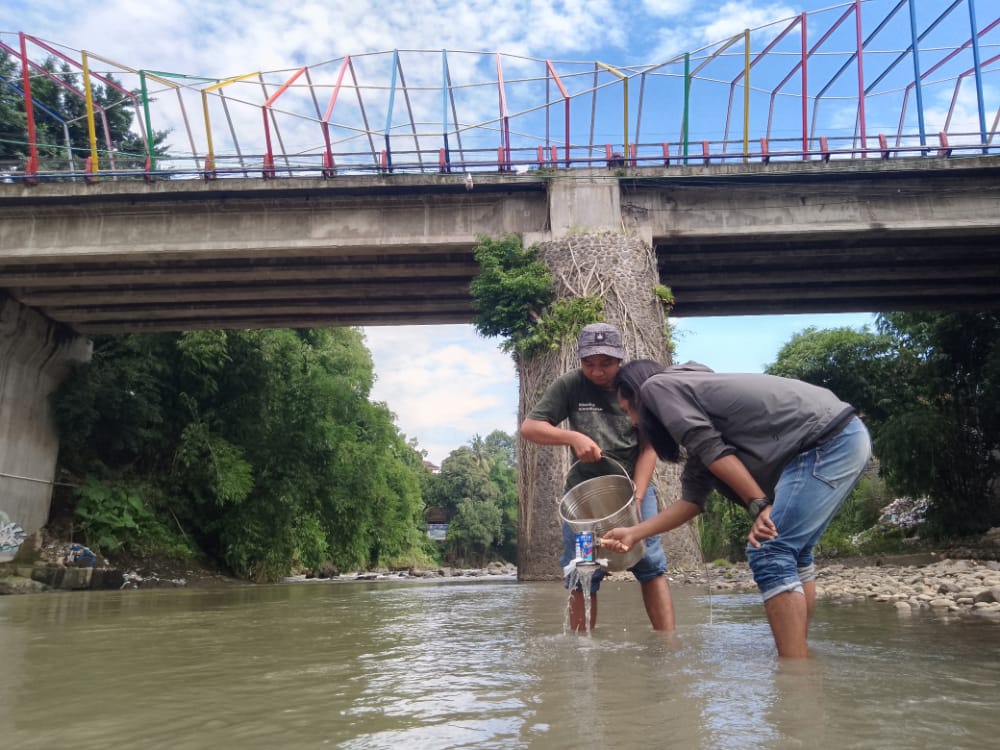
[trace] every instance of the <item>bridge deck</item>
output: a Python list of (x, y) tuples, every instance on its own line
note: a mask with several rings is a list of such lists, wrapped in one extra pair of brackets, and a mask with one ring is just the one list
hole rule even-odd
[[(784, 163), (661, 168), (477, 175), (471, 188), (459, 175), (377, 175), (318, 179), (71, 183), (0, 185), (0, 291), (83, 334), (222, 328), (469, 323), (475, 313), (467, 288), (477, 269), (472, 254), (478, 236), (515, 232), (537, 237), (551, 231), (549, 182), (556, 180), (615, 180), (619, 183), (623, 226), (652, 239), (664, 283), (674, 289), (677, 316), (993, 307), (1000, 303), (1000, 156), (963, 159)], [(575, 227), (585, 231), (589, 217), (579, 215)]]

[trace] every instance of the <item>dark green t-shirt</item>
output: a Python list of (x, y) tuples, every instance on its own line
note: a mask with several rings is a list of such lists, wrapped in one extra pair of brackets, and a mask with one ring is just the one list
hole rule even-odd
[[(530, 419), (544, 421), (556, 426), (568, 419), (570, 429), (586, 434), (600, 446), (602, 453), (618, 462), (631, 478), (638, 455), (638, 435), (627, 414), (619, 407), (616, 390), (600, 388), (586, 379), (579, 368), (556, 379), (545, 391), (541, 398), (526, 416)], [(567, 490), (587, 479), (610, 474), (621, 474), (623, 470), (609, 460), (588, 463), (576, 463), (566, 480)], [(578, 460), (574, 453), (573, 460)]]

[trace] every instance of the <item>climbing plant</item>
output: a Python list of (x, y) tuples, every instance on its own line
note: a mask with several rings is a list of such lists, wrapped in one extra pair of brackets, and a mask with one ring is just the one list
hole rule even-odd
[(501, 349), (517, 358), (559, 349), (562, 344), (573, 339), (584, 325), (605, 319), (602, 298), (594, 296), (578, 296), (556, 300), (553, 274), (543, 261), (539, 260), (533, 247), (525, 248), (519, 237), (511, 234), (499, 239), (481, 236), (474, 254), (481, 271), (469, 286), (478, 311), (474, 322), (477, 332), (486, 337), (502, 337)]
[(670, 315), (676, 303), (671, 287), (661, 284), (654, 287), (654, 294), (660, 303), (664, 311), (664, 335), (666, 350), (672, 362), (676, 350), (673, 327), (670, 321)]

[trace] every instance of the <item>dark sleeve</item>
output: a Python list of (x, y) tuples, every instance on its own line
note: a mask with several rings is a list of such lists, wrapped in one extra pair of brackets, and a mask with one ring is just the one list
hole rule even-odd
[(680, 480), (681, 486), (681, 492), (680, 499), (693, 503), (704, 509), (709, 495), (716, 486), (715, 478), (707, 468), (697, 456), (689, 455), (686, 459)]
[(691, 388), (677, 379), (669, 376), (655, 376), (643, 386), (644, 401), (678, 444), (682, 446), (692, 455), (697, 456), (706, 467), (722, 457), (735, 453), (735, 449), (728, 445), (705, 411)]
[(563, 376), (555, 380), (548, 386), (539, 400), (529, 412), (526, 418), (546, 422), (553, 425), (558, 425), (569, 417), (569, 396), (567, 378)]

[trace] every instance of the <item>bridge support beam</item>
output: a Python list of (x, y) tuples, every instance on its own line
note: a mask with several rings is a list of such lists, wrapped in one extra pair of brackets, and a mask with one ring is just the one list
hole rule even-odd
[(47, 524), (59, 446), (59, 442), (49, 397), (67, 375), (72, 363), (90, 361), (91, 343), (62, 327), (53, 324), (36, 312), (8, 298), (0, 297), (0, 510), (30, 534)]
[[(653, 292), (659, 282), (656, 259), (650, 243), (638, 235), (622, 229), (620, 214), (615, 219), (618, 228), (578, 229), (557, 239), (536, 242), (540, 257), (555, 273), (557, 297), (599, 296), (604, 300), (606, 320), (621, 328), (628, 358), (650, 358), (667, 364), (670, 360), (665, 333), (664, 310)], [(540, 446), (521, 440), (518, 445), (519, 477), (519, 579), (524, 580), (556, 580), (562, 576), (558, 562), (562, 547), (558, 508), (571, 460), (568, 448)], [(557, 376), (578, 366), (575, 341), (566, 343), (560, 350), (523, 359), (519, 364), (519, 422), (523, 420), (548, 385)], [(700, 549), (690, 529), (681, 529), (666, 536), (664, 543), (671, 565), (683, 566), (700, 561)], [(678, 467), (661, 465), (657, 482), (662, 506), (678, 497)], [(599, 195), (600, 189), (575, 198), (574, 204), (594, 198), (613, 211), (618, 202)], [(590, 221), (596, 214), (583, 212)]]

